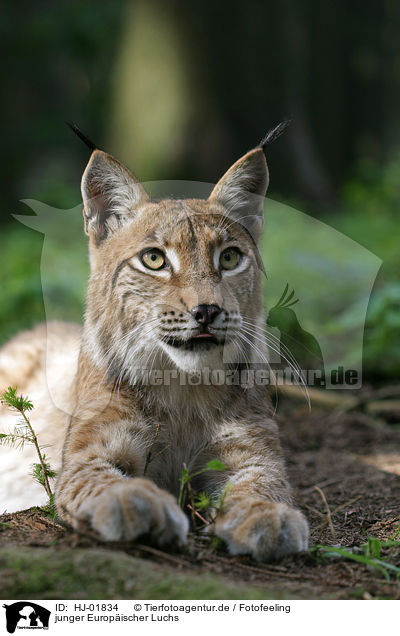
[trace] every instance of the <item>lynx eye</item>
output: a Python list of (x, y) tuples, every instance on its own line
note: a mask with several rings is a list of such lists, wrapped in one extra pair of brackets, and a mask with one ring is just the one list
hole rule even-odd
[(165, 266), (165, 256), (161, 250), (154, 248), (144, 252), (141, 256), (141, 260), (144, 265), (148, 268), (154, 270), (158, 270)]
[(227, 270), (231, 270), (237, 267), (241, 259), (241, 252), (236, 248), (231, 247), (226, 249), (221, 253), (220, 258), (220, 264), (223, 269)]

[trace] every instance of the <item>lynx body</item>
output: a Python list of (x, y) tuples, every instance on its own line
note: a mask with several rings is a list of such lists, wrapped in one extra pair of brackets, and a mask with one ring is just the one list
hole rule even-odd
[[(0, 390), (15, 385), (35, 403), (32, 421), (51, 461), (57, 466), (56, 503), (59, 516), (77, 528), (89, 527), (107, 540), (134, 540), (145, 534), (157, 543), (184, 542), (188, 531), (188, 517), (176, 504), (183, 465), (194, 473), (212, 459), (219, 459), (227, 470), (203, 472), (191, 486), (216, 495), (231, 485), (211, 530), (225, 541), (231, 553), (251, 554), (257, 560), (268, 560), (307, 548), (308, 526), (302, 514), (292, 506), (276, 425), (272, 418), (267, 386), (250, 386), (226, 381), (210, 383), (210, 373), (226, 374), (244, 365), (266, 363), (268, 354), (263, 335), (265, 322), (262, 294), (262, 272), (257, 246), (263, 223), (263, 202), (269, 179), (263, 148), (256, 148), (238, 160), (221, 179), (207, 200), (151, 200), (133, 175), (113, 157), (96, 149), (82, 178), (85, 226), (89, 241), (91, 271), (83, 329), (66, 323), (50, 323), (16, 337), (0, 351)], [(26, 456), (1, 448), (3, 510), (40, 503), (26, 480)], [(65, 408), (56, 408), (49, 396), (57, 392)], [(12, 421), (3, 406), (1, 430)]]

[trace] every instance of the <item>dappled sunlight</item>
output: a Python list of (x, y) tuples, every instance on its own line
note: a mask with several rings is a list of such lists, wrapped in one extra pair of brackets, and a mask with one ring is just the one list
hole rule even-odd
[(371, 454), (358, 456), (358, 459), (365, 464), (372, 466), (378, 469), (386, 472), (395, 474), (400, 475), (400, 452), (390, 452), (386, 453), (373, 453)]

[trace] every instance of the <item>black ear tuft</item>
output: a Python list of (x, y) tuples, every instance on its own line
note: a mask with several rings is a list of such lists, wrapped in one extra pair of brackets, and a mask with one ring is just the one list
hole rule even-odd
[(77, 125), (66, 121), (67, 126), (69, 126), (74, 133), (86, 144), (91, 151), (98, 149), (98, 147), (83, 133)]
[(290, 118), (280, 123), (268, 132), (261, 141), (259, 145), (265, 152), (266, 150), (266, 146), (274, 141), (282, 134), (283, 134), (291, 123)]

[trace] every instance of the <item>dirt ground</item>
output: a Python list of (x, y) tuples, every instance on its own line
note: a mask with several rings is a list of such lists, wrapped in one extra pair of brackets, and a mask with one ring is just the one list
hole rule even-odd
[[(365, 388), (361, 400), (350, 408), (346, 402), (335, 406), (315, 403), (310, 413), (305, 403), (288, 397), (282, 399), (277, 417), (291, 481), (299, 505), (308, 517), (311, 530), (311, 545), (327, 545), (353, 548), (362, 545), (372, 536), (384, 541), (393, 537), (400, 523), (400, 404), (395, 401), (375, 399), (373, 392)], [(7, 592), (14, 591), (12, 598), (19, 598), (16, 580), (19, 564), (7, 556), (15, 553), (15, 547), (28, 551), (27, 559), (33, 558), (36, 550), (46, 561), (46, 555), (54, 560), (68, 553), (70, 563), (74, 553), (83, 550), (86, 555), (104, 553), (131, 558), (153, 570), (158, 582), (172, 576), (188, 576), (192, 582), (216, 579), (218, 592), (199, 586), (198, 598), (244, 598), (244, 589), (260, 598), (332, 598), (341, 599), (400, 598), (400, 582), (393, 573), (387, 581), (379, 571), (361, 563), (341, 558), (325, 557), (312, 552), (295, 555), (273, 564), (259, 564), (246, 557), (232, 557), (221, 549), (213, 549), (207, 536), (192, 533), (185, 549), (180, 551), (163, 551), (146, 544), (128, 544), (107, 545), (87, 536), (77, 535), (35, 509), (0, 516), (0, 589), (0, 598), (10, 598)], [(48, 588), (38, 587), (36, 598), (85, 598), (85, 589), (53, 588), (50, 581)], [(192, 598), (173, 586), (134, 589), (137, 599), (141, 594), (149, 594), (148, 598)], [(133, 598), (132, 589), (94, 591), (89, 585), (86, 598)], [(384, 549), (381, 556), (400, 568), (400, 551), (397, 547)], [(190, 587), (185, 578), (186, 593), (196, 594), (196, 587)], [(22, 595), (28, 593), (22, 579), (18, 579)]]

